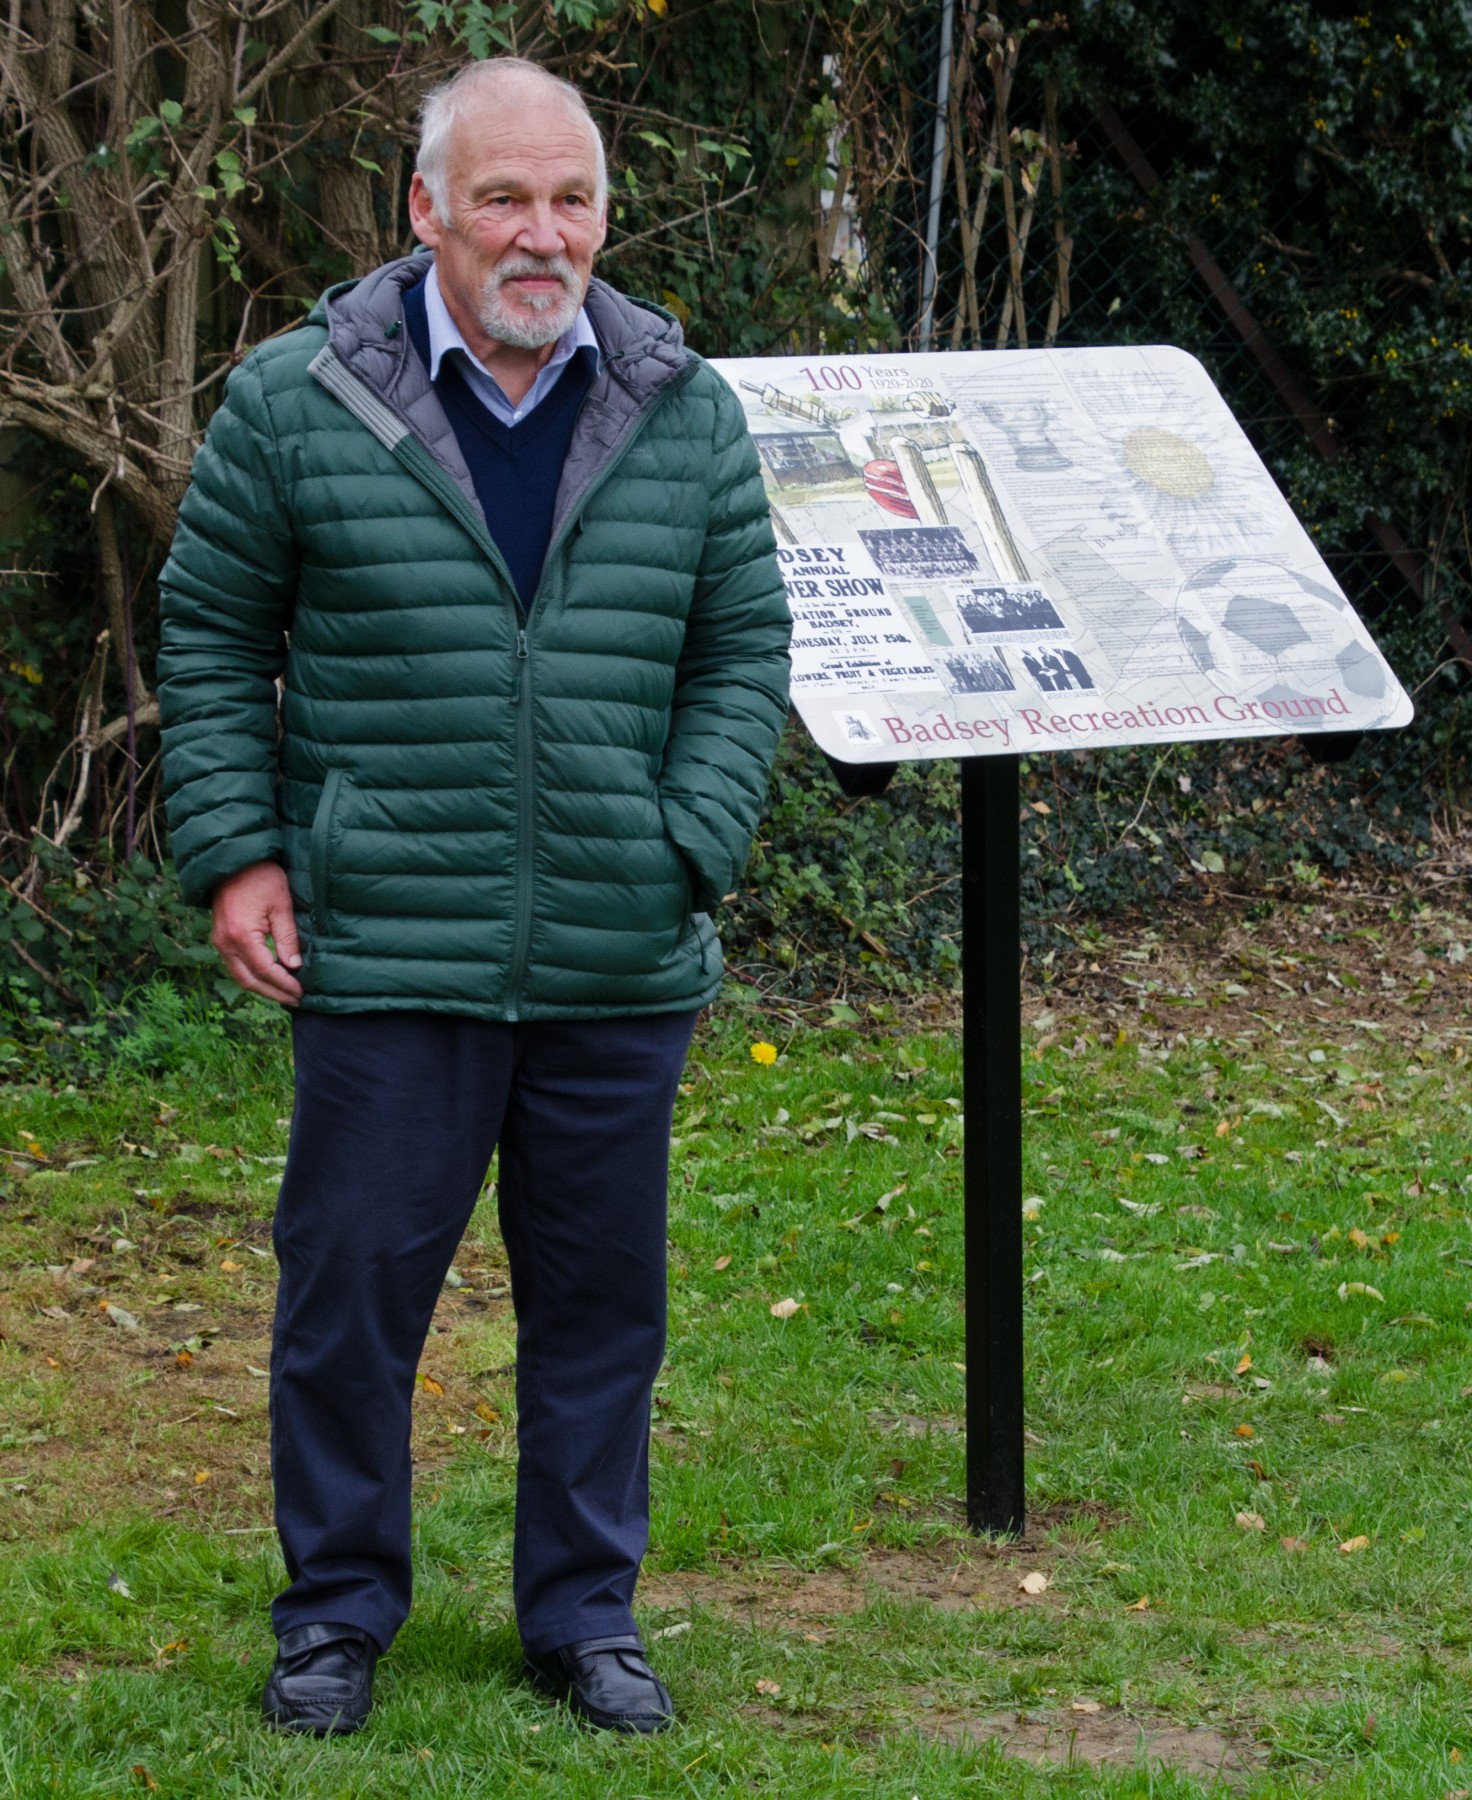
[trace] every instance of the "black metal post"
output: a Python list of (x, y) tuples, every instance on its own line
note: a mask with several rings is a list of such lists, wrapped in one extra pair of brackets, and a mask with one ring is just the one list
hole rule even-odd
[(1014, 755), (962, 759), (962, 954), (965, 1142), (964, 1166), (967, 1518), (973, 1531), (1020, 1535), (1024, 1528), (1023, 1367), (1019, 761)]

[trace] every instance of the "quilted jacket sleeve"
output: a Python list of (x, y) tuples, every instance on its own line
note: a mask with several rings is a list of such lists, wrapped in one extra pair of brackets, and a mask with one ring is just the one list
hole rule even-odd
[(741, 874), (765, 799), (769, 774), (786, 717), (791, 626), (758, 458), (738, 399), (712, 370), (715, 408), (709, 524), (676, 680), (671, 727), (661, 780), (661, 802), (667, 830), (692, 870), (694, 909), (712, 911)]
[(281, 857), (283, 847), (276, 806), (277, 680), (285, 664), (285, 636), (295, 595), (297, 558), (260, 369), (252, 358), (235, 372), (196, 459), (168, 560), (161, 576), (161, 649), (158, 668), (167, 815), (178, 873), (186, 899), (205, 905), (218, 881), (256, 862)]

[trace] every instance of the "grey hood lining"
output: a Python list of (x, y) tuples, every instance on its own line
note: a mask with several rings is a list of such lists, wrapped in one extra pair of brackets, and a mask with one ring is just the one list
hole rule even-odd
[[(395, 418), (454, 483), (483, 520), (470, 472), (452, 427), (426, 370), (409, 342), (403, 319), (403, 295), (427, 275), (431, 259), (421, 253), (384, 264), (353, 284), (329, 290), (314, 310), (313, 322), (325, 323), (334, 360), (358, 383)], [(695, 364), (677, 323), (630, 300), (595, 277), (584, 302), (599, 342), (603, 362), (578, 415), (558, 490), (552, 526), (554, 541), (591, 485), (625, 445), (652, 404)]]

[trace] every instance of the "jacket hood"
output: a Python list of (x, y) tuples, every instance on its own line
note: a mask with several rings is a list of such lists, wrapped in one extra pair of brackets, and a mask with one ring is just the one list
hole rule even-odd
[[(382, 389), (391, 386), (404, 356), (403, 295), (427, 276), (432, 258), (421, 252), (383, 264), (360, 279), (334, 285), (322, 293), (307, 322), (327, 327), (330, 345), (340, 360)], [(584, 301), (609, 374), (636, 399), (647, 399), (691, 361), (679, 322), (661, 309), (631, 299), (595, 276)]]

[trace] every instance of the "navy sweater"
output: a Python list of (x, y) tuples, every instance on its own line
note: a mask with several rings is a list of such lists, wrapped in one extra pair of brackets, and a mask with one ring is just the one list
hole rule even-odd
[[(524, 608), (531, 606), (549, 546), (556, 495), (578, 412), (595, 375), (592, 349), (582, 349), (570, 359), (549, 395), (515, 428), (502, 423), (478, 399), (460, 371), (457, 357), (444, 357), (435, 386), (465, 458), (492, 538), (503, 554)], [(431, 358), (427, 308), (422, 282), (404, 294), (404, 316), (410, 342), (428, 370)]]

